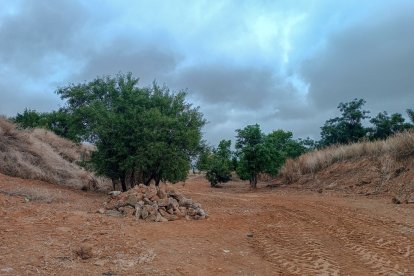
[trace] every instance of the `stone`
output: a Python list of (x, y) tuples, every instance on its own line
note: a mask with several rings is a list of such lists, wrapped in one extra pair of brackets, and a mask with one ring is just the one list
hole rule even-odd
[(178, 219), (179, 218), (175, 215), (171, 214), (166, 211), (162, 209), (160, 209), (158, 210), (162, 217), (166, 218), (169, 221), (173, 221)]
[(136, 195), (130, 195), (127, 197), (126, 204), (127, 204), (133, 207), (141, 200), (143, 199), (143, 198), (142, 194), (138, 194), (141, 196), (139, 197)]
[(141, 210), (141, 218), (145, 220), (149, 215), (148, 208), (147, 210), (148, 205), (144, 205)]
[(254, 236), (253, 233), (247, 233), (246, 237), (247, 235), (247, 237), (252, 238)]
[(121, 193), (121, 191), (112, 191), (107, 194), (113, 197), (118, 197)]
[(126, 206), (125, 208), (124, 206), (123, 213), (124, 215), (130, 217), (128, 216), (132, 216), (135, 212), (135, 207), (130, 206)]
[(0, 269), (0, 272), (9, 273), (10, 273), (14, 271), (14, 269), (10, 267), (8, 267)]
[(142, 212), (142, 208), (143, 206), (139, 204), (138, 203), (135, 207), (135, 211), (134, 214), (136, 219), (140, 219), (141, 217)]
[(188, 208), (187, 211), (187, 215), (192, 216), (190, 217), (197, 215), (197, 211), (196, 210), (192, 208)]
[(169, 200), (166, 196), (165, 198), (164, 198), (157, 200), (157, 202), (158, 206), (162, 207), (166, 207), (168, 206), (170, 201)]
[(144, 198), (143, 200), (145, 205), (152, 205), (153, 202), (147, 198)]
[(116, 210), (109, 210), (105, 213), (109, 216), (116, 217), (122, 217), (123, 215), (122, 213)]
[(157, 194), (160, 199), (164, 199), (167, 198), (167, 193), (165, 192), (166, 191), (160, 188), (157, 193)]
[(101, 208), (97, 210), (96, 213), (102, 214), (106, 214), (105, 213), (106, 210), (103, 208)]
[(193, 202), (192, 200), (184, 197), (181, 197), (179, 200), (179, 206), (189, 207), (192, 206)]

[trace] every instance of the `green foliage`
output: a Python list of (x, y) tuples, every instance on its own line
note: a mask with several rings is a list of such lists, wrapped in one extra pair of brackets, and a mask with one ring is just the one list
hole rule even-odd
[(390, 117), (386, 111), (385, 111), (380, 113), (375, 117), (370, 120), (373, 126), (374, 127), (368, 128), (370, 138), (375, 140), (378, 139), (385, 139), (390, 136), (397, 133), (406, 130), (412, 126), (408, 123), (407, 124), (401, 114), (397, 113), (391, 114)]
[(236, 147), (238, 159), (237, 173), (241, 179), (250, 181), (250, 185), (255, 188), (257, 184), (257, 178), (259, 173), (267, 173), (275, 176), (287, 158), (293, 158), (299, 156), (307, 150), (300, 142), (293, 140), (293, 136), (291, 132), (286, 132), (282, 130), (274, 131), (267, 135), (261, 132), (259, 124), (257, 124), (247, 126), (243, 129), (236, 130), (237, 134), (236, 139)]
[(253, 125), (249, 125), (242, 129), (237, 129), (236, 144), (235, 146), (237, 155), (239, 160), (237, 170), (236, 168), (237, 173), (241, 179), (250, 181), (250, 185), (255, 188), (257, 184), (257, 177), (259, 173), (264, 171), (267, 165), (270, 161), (270, 153), (266, 149), (264, 145), (264, 138), (265, 136), (260, 129), (260, 125), (257, 124)]
[(358, 141), (366, 136), (367, 131), (362, 124), (363, 120), (369, 118), (366, 114), (370, 111), (363, 110), (362, 107), (366, 102), (362, 99), (355, 99), (350, 102), (346, 103), (341, 103), (337, 106), (341, 113), (341, 117), (336, 117), (336, 118), (327, 120), (321, 128), (321, 140), (320, 142), (322, 146), (326, 146), (339, 143), (344, 144)]
[(16, 123), (21, 127), (26, 128), (44, 128), (52, 131), (58, 135), (66, 138), (71, 140), (75, 142), (81, 142), (81, 137), (80, 132), (81, 128), (75, 124), (75, 120), (69, 113), (62, 109), (48, 113), (41, 113), (34, 110), (26, 109), (21, 115), (19, 112), (13, 120)]
[(13, 121), (23, 128), (31, 128), (42, 127), (46, 127), (47, 123), (45, 121), (45, 115), (34, 110), (28, 109), (26, 108), (22, 114), (18, 113), (17, 113), (16, 117), (12, 119)]
[(410, 121), (411, 119), (412, 124), (414, 124), (414, 109), (407, 109), (406, 111), (408, 116), (409, 116)]
[(133, 180), (137, 178), (148, 185), (153, 179), (157, 184), (161, 181), (179, 182), (187, 177), (191, 159), (199, 153), (201, 140), (201, 129), (205, 122), (201, 113), (185, 101), (186, 94), (182, 92), (175, 94), (171, 93), (167, 87), (161, 87), (154, 83), (152, 87), (142, 88), (138, 87), (138, 80), (130, 74), (120, 76), (98, 78), (91, 82), (61, 88), (56, 92), (68, 103), (65, 109), (74, 119), (74, 123), (82, 128), (82, 139), (95, 143), (97, 151), (93, 153), (92, 160), (93, 165), (98, 173), (110, 177), (115, 181), (120, 180), (124, 191), (126, 187), (126, 180), (128, 176)]
[(203, 161), (206, 165), (205, 167), (207, 180), (209, 181), (212, 187), (216, 187), (217, 184), (222, 183), (228, 182), (231, 178), (232, 162), (232, 153), (230, 148), (231, 146), (231, 140), (221, 140), (217, 148), (212, 150), (209, 155), (203, 157), (205, 161)]

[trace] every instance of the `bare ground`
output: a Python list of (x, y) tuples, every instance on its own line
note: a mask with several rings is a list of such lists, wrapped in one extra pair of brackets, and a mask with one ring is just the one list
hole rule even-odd
[[(233, 182), (220, 189), (212, 189), (200, 176), (193, 176), (184, 184), (177, 184), (177, 189), (202, 204), (203, 208), (209, 212), (210, 218), (199, 221), (177, 221), (162, 223), (151, 223), (136, 221), (131, 217), (117, 218), (95, 213), (106, 199), (105, 195), (77, 191), (38, 181), (26, 180), (0, 175), (0, 262), (0, 275), (203, 275), (414, 275), (414, 204), (393, 205), (389, 198), (370, 198), (342, 193), (321, 193), (284, 188), (261, 188), (256, 191), (250, 191), (244, 182)], [(24, 193), (35, 193), (38, 188), (40, 193), (47, 191), (48, 201), (41, 197), (34, 197), (32, 201), (25, 200)], [(92, 255), (83, 260), (80, 248), (92, 248)], [(17, 189), (20, 195), (9, 195)]]

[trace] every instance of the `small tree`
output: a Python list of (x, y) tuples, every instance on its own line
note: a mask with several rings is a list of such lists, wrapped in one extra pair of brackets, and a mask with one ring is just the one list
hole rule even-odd
[(260, 129), (260, 125), (257, 124), (253, 125), (249, 125), (242, 129), (237, 129), (236, 144), (236, 153), (239, 159), (237, 170), (237, 173), (241, 179), (245, 180), (249, 180), (251, 188), (256, 188), (257, 184), (257, 178), (259, 173), (264, 171), (267, 167), (269, 162), (271, 161), (269, 148), (264, 145), (264, 140), (265, 136)]
[(223, 183), (228, 182), (231, 178), (232, 159), (231, 161), (232, 153), (230, 148), (231, 146), (231, 140), (221, 140), (217, 148), (218, 149), (213, 149), (211, 154), (210, 154), (207, 162), (206, 175), (207, 180), (209, 181), (212, 187), (216, 187), (218, 183)]

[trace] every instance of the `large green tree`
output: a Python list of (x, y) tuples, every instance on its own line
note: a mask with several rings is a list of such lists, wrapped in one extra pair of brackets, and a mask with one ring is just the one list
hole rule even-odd
[(120, 180), (123, 190), (127, 189), (127, 180), (133, 186), (137, 180), (147, 185), (153, 180), (158, 185), (160, 181), (177, 182), (186, 179), (190, 166), (191, 158), (198, 154), (202, 137), (201, 130), (205, 122), (201, 113), (185, 100), (185, 92), (171, 93), (167, 87), (154, 84), (150, 87), (138, 87), (138, 79), (129, 74), (120, 74), (116, 76), (99, 77), (89, 83), (75, 84), (60, 88), (57, 92), (66, 103), (65, 110), (76, 120), (76, 124), (83, 128), (80, 132), (82, 139), (94, 143), (98, 149), (92, 154), (92, 163), (97, 172), (110, 178), (115, 182)]
[(334, 144), (344, 144), (358, 141), (366, 136), (367, 131), (363, 124), (363, 120), (369, 118), (368, 113), (370, 111), (363, 110), (363, 106), (366, 102), (362, 99), (355, 99), (350, 102), (346, 103), (341, 103), (337, 106), (341, 113), (342, 116), (327, 120), (321, 128), (321, 139), (320, 143), (322, 146), (326, 146)]

